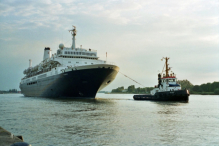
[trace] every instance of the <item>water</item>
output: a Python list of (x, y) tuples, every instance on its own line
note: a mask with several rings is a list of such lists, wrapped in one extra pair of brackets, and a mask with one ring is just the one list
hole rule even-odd
[(135, 146), (140, 145), (198, 145), (219, 145), (219, 96), (197, 95), (191, 95), (189, 103), (175, 102), (162, 102), (140, 101), (134, 101), (131, 94), (97, 94), (97, 98), (92, 100), (61, 100), (44, 98), (30, 97), (25, 97), (20, 94), (0, 94), (0, 126), (16, 135), (22, 135), (25, 141), (35, 146), (54, 146), (93, 145), (131, 145)]

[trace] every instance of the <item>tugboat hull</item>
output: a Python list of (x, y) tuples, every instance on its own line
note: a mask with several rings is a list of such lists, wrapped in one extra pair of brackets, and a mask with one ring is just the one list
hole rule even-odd
[(156, 95), (134, 95), (133, 98), (135, 100), (144, 100), (159, 101), (188, 101), (189, 99), (189, 94), (188, 90), (177, 90), (179, 91), (174, 91), (158, 92), (154, 94)]

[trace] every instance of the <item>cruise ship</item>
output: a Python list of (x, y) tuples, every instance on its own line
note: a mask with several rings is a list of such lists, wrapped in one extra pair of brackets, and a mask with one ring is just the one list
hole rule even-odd
[(24, 96), (31, 97), (29, 96), (40, 97), (68, 98), (95, 98), (97, 92), (101, 90), (108, 85), (115, 79), (117, 74), (119, 71), (119, 67), (112, 63), (105, 60), (100, 60), (97, 55), (97, 51), (92, 49), (85, 49), (81, 46), (77, 48), (75, 44), (76, 31), (76, 27), (75, 26), (69, 31), (72, 35), (72, 47), (65, 47), (64, 44), (59, 44), (59, 48), (56, 53), (52, 54), (51, 51), (52, 51), (49, 47), (45, 47), (44, 52), (43, 61), (36, 66), (32, 67), (32, 62), (30, 58), (29, 63), (29, 67), (23, 71), (25, 77), (21, 79), (20, 86), (21, 92)]

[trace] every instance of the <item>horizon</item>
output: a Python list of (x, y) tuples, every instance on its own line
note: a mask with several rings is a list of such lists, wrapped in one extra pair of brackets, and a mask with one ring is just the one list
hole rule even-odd
[[(76, 43), (76, 47), (83, 46), (83, 48), (89, 48), (97, 50), (97, 53), (101, 60), (105, 60), (107, 51), (107, 61), (113, 62), (120, 67), (120, 71), (146, 87), (153, 87), (157, 82), (157, 74), (162, 70), (164, 61), (159, 60), (165, 57), (170, 57), (169, 64), (178, 79), (182, 80), (186, 79), (194, 85), (200, 85), (204, 83), (219, 82), (219, 21), (218, 10), (219, 2), (215, 0), (209, 2), (205, 1), (196, 1), (182, 0), (176, 2), (172, 0), (164, 1), (123, 1), (113, 1), (109, 0), (105, 1), (96, 0), (91, 2), (83, 1), (54, 0), (36, 1), (8, 1), (4, 0), (1, 2), (0, 19), (0, 42), (1, 46), (0, 61), (1, 72), (0, 73), (0, 90), (19, 89), (19, 83), (24, 76), (22, 71), (28, 68), (29, 60), (31, 58), (33, 67), (43, 60), (43, 51), (45, 47), (51, 47), (53, 55), (61, 42), (67, 47), (71, 46), (71, 35), (68, 31), (74, 24), (77, 28)], [(116, 79), (102, 91), (110, 91), (114, 88), (126, 85), (133, 85), (141, 87), (118, 72)]]

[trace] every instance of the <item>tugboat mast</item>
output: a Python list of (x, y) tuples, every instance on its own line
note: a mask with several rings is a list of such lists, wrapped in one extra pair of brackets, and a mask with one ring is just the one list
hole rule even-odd
[(69, 30), (69, 33), (70, 31), (73, 37), (72, 40), (72, 44), (71, 48), (72, 50), (75, 49), (75, 38), (77, 30), (76, 32), (76, 25), (75, 27), (74, 25), (72, 30)]
[(166, 77), (169, 77), (169, 72), (170, 68), (168, 68), (168, 64), (169, 66), (168, 61), (170, 58), (166, 57), (163, 57), (161, 60), (165, 59), (165, 64), (166, 68), (165, 72), (166, 70)]

